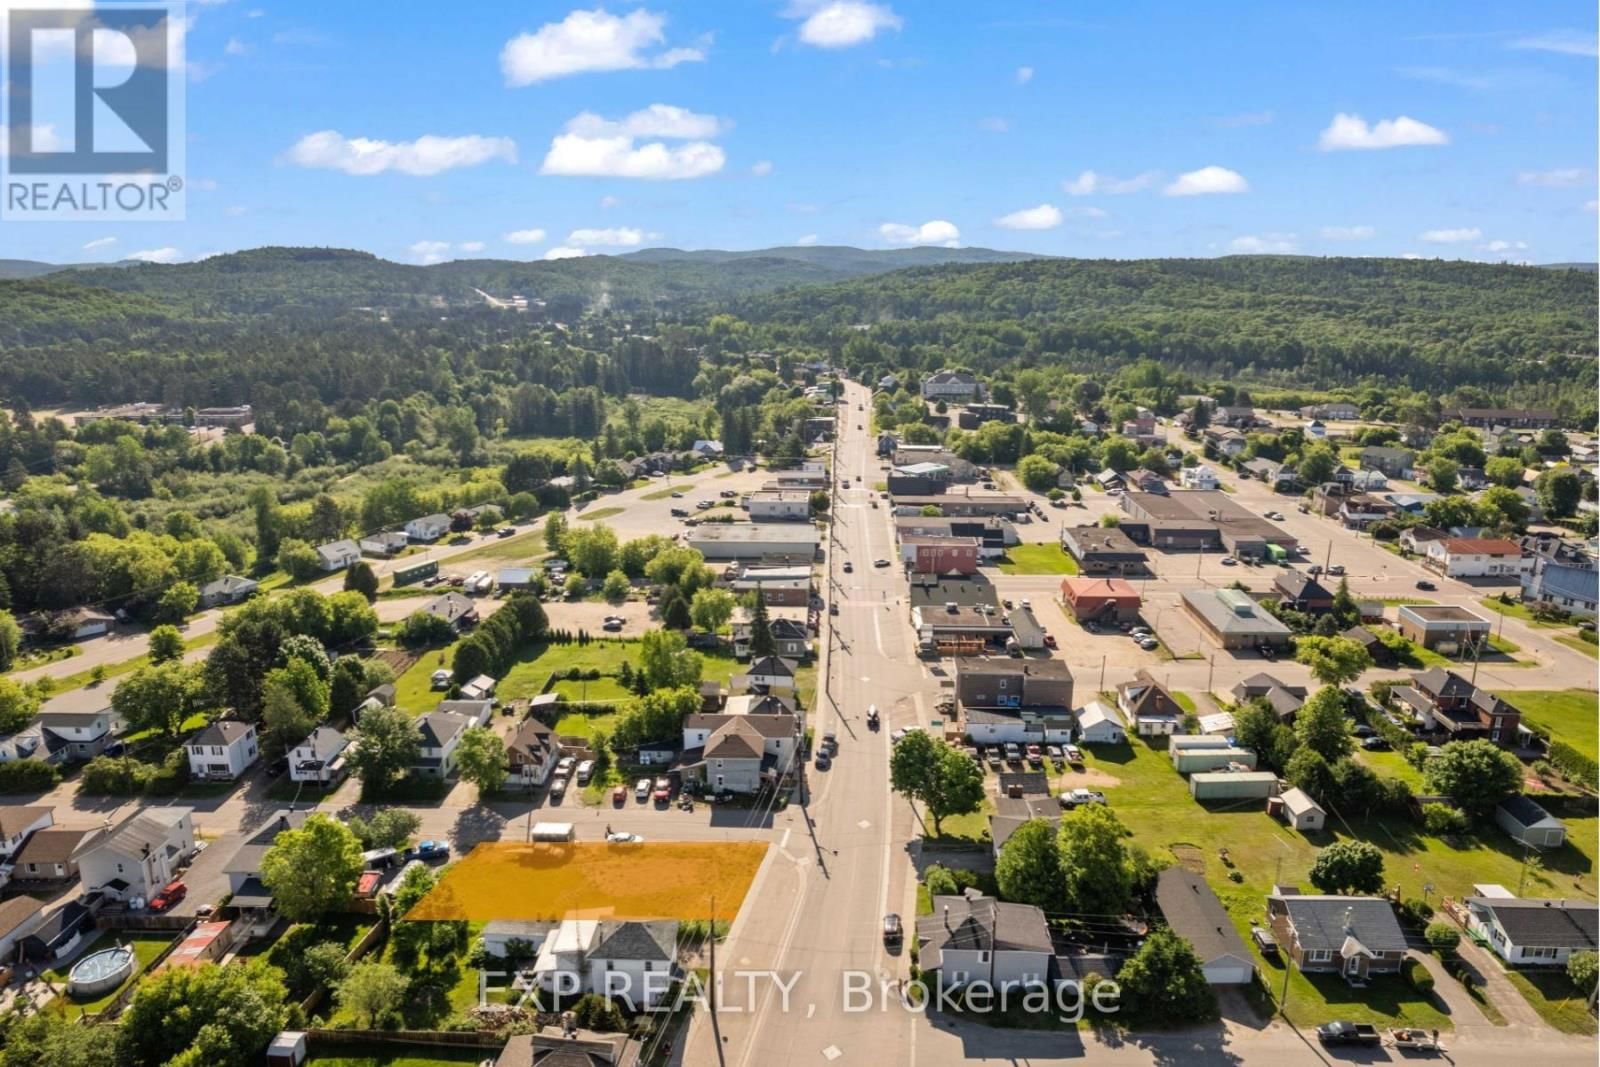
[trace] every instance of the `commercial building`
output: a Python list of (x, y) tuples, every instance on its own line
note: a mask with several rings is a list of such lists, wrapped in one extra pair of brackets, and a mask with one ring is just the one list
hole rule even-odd
[(1062, 601), (1079, 622), (1093, 621), (1111, 624), (1133, 621), (1140, 616), (1141, 596), (1132, 584), (1119, 578), (1068, 577), (1061, 580)]
[(810, 602), (812, 584), (812, 567), (808, 566), (763, 568), (757, 567), (744, 567), (730, 583), (733, 591), (739, 595), (756, 591), (767, 606), (804, 607)]
[(1207, 590), (1186, 590), (1182, 594), (1182, 603), (1186, 613), (1209, 639), (1222, 648), (1232, 650), (1265, 646), (1275, 648), (1287, 647), (1293, 637), (1287, 626), (1261, 608), (1248, 594), (1235, 589)]
[(1453, 605), (1400, 605), (1397, 610), (1396, 627), (1401, 635), (1425, 648), (1447, 655), (1455, 655), (1487, 640), (1492, 628), (1489, 620), (1467, 609)]
[(981, 546), (977, 539), (968, 537), (947, 537), (909, 534), (901, 537), (900, 543), (902, 562), (915, 574), (975, 574), (978, 568)]
[(958, 657), (955, 662), (957, 699), (963, 708), (1071, 707), (1074, 679), (1065, 662), (1052, 659), (1017, 659), (1009, 657)]
[(908, 592), (911, 620), (920, 641), (936, 641), (942, 639), (967, 639), (985, 643), (1002, 643), (1011, 636), (1011, 628), (1001, 617), (998, 595), (992, 583), (980, 575), (967, 577), (958, 576), (912, 575)]
[(984, 392), (982, 384), (972, 373), (956, 370), (942, 370), (923, 380), (921, 390), (924, 400), (936, 401), (943, 400), (947, 402), (956, 401), (964, 403), (983, 399)]
[(1556, 562), (1544, 557), (1534, 557), (1530, 570), (1522, 576), (1522, 600), (1530, 603), (1547, 602), (1574, 615), (1594, 617), (1600, 605), (1600, 574), (1592, 565), (1580, 566)]
[(1117, 575), (1126, 576), (1144, 573), (1147, 569), (1148, 556), (1129, 537), (1127, 533), (1116, 527), (1083, 526), (1079, 527), (1063, 527), (1060, 536), (1061, 546), (1078, 564), (1083, 575)]
[(752, 521), (808, 521), (811, 513), (811, 494), (802, 490), (753, 491), (747, 498), (748, 512)]
[(945, 492), (952, 479), (951, 468), (943, 464), (932, 462), (917, 462), (891, 468), (886, 481), (887, 491), (896, 496), (938, 494)]
[(1119, 504), (1133, 521), (1120, 524), (1133, 540), (1168, 549), (1201, 548), (1222, 548), (1236, 555), (1265, 556), (1270, 545), (1287, 552), (1298, 550), (1298, 540), (1272, 523), (1243, 508), (1228, 495), (1219, 491), (1183, 490), (1164, 494), (1136, 492), (1123, 494)]
[(705, 523), (696, 527), (686, 538), (688, 547), (698, 550), (708, 559), (763, 560), (783, 560), (808, 563), (815, 559), (822, 538), (814, 526), (743, 523)]
[(895, 495), (894, 502), (896, 508), (908, 508), (918, 511), (929, 506), (938, 508), (942, 516), (955, 518), (981, 516), (1011, 516), (1027, 512), (1029, 508), (1028, 501), (1019, 496), (988, 493), (975, 493), (969, 490), (931, 495)]
[(983, 558), (998, 557), (1004, 553), (1004, 549), (1020, 543), (1014, 525), (1006, 519), (997, 517), (955, 518), (916, 516), (902, 516), (895, 519), (897, 536), (918, 535), (948, 537), (970, 537), (979, 541)]

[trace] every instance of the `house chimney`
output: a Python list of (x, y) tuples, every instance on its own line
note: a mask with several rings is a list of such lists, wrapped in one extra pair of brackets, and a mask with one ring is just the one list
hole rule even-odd
[(943, 917), (945, 928), (949, 931), (949, 905), (947, 904), (943, 906)]
[(1352, 920), (1353, 916), (1352, 910), (1348, 906), (1344, 914), (1344, 928), (1347, 933), (1352, 932), (1353, 928), (1353, 924)]

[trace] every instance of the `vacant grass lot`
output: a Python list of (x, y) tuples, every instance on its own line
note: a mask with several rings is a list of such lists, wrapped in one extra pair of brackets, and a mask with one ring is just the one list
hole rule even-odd
[(444, 695), (444, 691), (432, 690), (430, 682), (431, 674), (438, 669), (450, 667), (455, 647), (454, 643), (439, 649), (430, 649), (407, 670), (396, 679), (396, 706), (415, 715), (419, 715), (432, 710)]
[(417, 1046), (415, 1051), (404, 1051), (401, 1046), (352, 1045), (342, 1047), (338, 1055), (311, 1055), (307, 1062), (308, 1067), (456, 1067), (463, 1064), (480, 1064), (491, 1050), (472, 1048), (428, 1048), (424, 1052), (422, 1046)]
[(1497, 694), (1521, 710), (1525, 720), (1547, 729), (1555, 739), (1563, 741), (1591, 759), (1600, 758), (1600, 729), (1597, 725), (1597, 714), (1600, 710), (1600, 695), (1594, 691), (1576, 689), (1557, 691), (1531, 690), (1500, 690)]
[(1007, 548), (1006, 557), (999, 565), (1001, 572), (1009, 574), (1050, 574), (1075, 575), (1079, 573), (1077, 564), (1057, 543), (1029, 543)]

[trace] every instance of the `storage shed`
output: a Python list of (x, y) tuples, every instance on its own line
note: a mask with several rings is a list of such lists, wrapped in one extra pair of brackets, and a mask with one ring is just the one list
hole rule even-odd
[(1276, 774), (1269, 772), (1214, 772), (1193, 773), (1189, 778), (1192, 798), (1202, 801), (1217, 800), (1263, 799), (1273, 795), (1277, 791), (1278, 780)]
[(1281, 804), (1279, 813), (1287, 824), (1293, 828), (1303, 832), (1324, 830), (1326, 819), (1326, 813), (1320, 805), (1300, 788), (1290, 788), (1278, 798)]
[(1196, 773), (1222, 770), (1233, 764), (1240, 764), (1253, 771), (1256, 765), (1256, 753), (1252, 750), (1234, 747), (1181, 749), (1170, 754), (1176, 771), (1184, 775)]

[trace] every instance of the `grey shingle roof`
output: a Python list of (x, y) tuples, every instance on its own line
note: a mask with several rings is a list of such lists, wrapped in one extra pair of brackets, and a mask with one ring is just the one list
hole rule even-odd
[(1405, 936), (1388, 901), (1374, 897), (1292, 895), (1275, 898), (1282, 902), (1294, 927), (1299, 945), (1304, 951), (1320, 950), (1338, 953), (1348, 937), (1352, 936), (1370, 951), (1404, 951), (1407, 947)]
[(1597, 946), (1597, 921), (1600, 911), (1594, 902), (1565, 900), (1513, 899), (1484, 898), (1472, 897), (1465, 902), (1475, 910), (1491, 913), (1512, 943), (1520, 947), (1551, 947), (1594, 951)]
[(918, 920), (917, 929), (919, 940), (925, 943), (920, 955), (925, 968), (936, 968), (943, 950), (1010, 951), (1052, 953), (1053, 945), (1043, 911), (1034, 905), (1001, 902), (973, 891), (971, 895), (934, 897), (933, 913)]
[(675, 958), (676, 949), (677, 923), (673, 921), (604, 921), (600, 925), (596, 946), (588, 955), (599, 958), (650, 961), (669, 961)]
[(1173, 867), (1162, 871), (1158, 879), (1156, 894), (1158, 904), (1171, 929), (1191, 943), (1202, 963), (1208, 963), (1220, 957), (1230, 955), (1245, 961), (1251, 961), (1251, 955), (1220, 901), (1203, 879), (1182, 867)]

